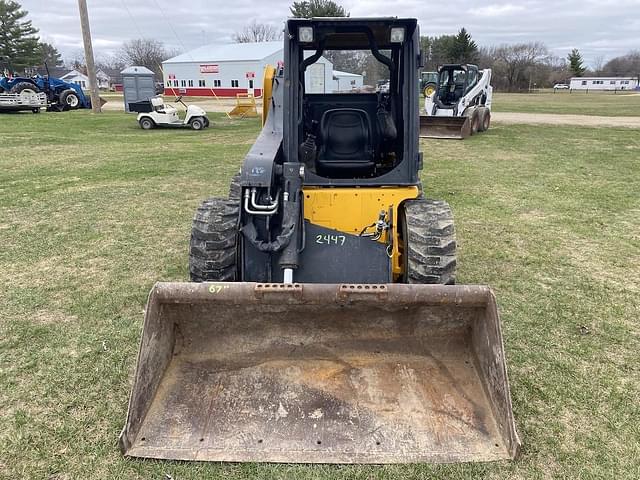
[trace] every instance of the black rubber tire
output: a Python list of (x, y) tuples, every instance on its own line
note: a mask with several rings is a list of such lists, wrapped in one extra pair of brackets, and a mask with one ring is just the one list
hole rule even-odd
[(412, 284), (455, 284), (456, 266), (456, 244), (454, 222), (451, 210), (447, 202), (427, 199), (415, 199), (404, 202), (402, 223), (405, 257), (405, 282)]
[(428, 94), (428, 90), (432, 88), (434, 93), (436, 90), (437, 85), (434, 83), (428, 83), (424, 86), (423, 91), (423, 95), (425, 98), (429, 96)]
[(210, 126), (210, 122), (208, 118), (207, 117), (203, 117), (204, 119), (205, 124), (205, 128), (208, 128)]
[(237, 250), (239, 202), (235, 200), (218, 198), (212, 198), (203, 202), (196, 212), (192, 224), (189, 255), (189, 266), (190, 278), (193, 282), (216, 281), (235, 281), (237, 277), (236, 258)]
[(478, 133), (480, 126), (480, 112), (476, 109), (475, 108), (472, 114), (471, 113), (470, 122), (470, 127), (471, 135)]
[(491, 112), (489, 109), (485, 108), (485, 112), (484, 116), (482, 120), (482, 131), (486, 131), (489, 129), (491, 121)]
[(231, 200), (235, 200), (240, 204), (242, 192), (242, 188), (240, 184), (240, 176), (242, 175), (238, 171), (232, 178), (230, 182), (229, 192), (228, 197)]
[(142, 129), (145, 130), (150, 130), (154, 128), (155, 127), (155, 123), (154, 122), (151, 118), (147, 117), (144, 117), (139, 120), (139, 124)]
[(11, 93), (19, 94), (20, 93), (25, 90), (30, 90), (34, 92), (35, 93), (39, 93), (40, 89), (35, 85), (29, 82), (20, 82), (16, 84), (11, 88)]
[(205, 127), (205, 123), (203, 118), (201, 117), (197, 117), (190, 120), (189, 124), (192, 129), (197, 131), (199, 130), (203, 130)]
[(68, 89), (61, 92), (59, 96), (59, 103), (65, 107), (73, 110), (81, 107), (80, 97), (77, 92), (72, 89)]
[(483, 107), (478, 107), (477, 111), (478, 115), (478, 132), (482, 132), (485, 130), (483, 129), (484, 123), (484, 119), (487, 112), (487, 110)]

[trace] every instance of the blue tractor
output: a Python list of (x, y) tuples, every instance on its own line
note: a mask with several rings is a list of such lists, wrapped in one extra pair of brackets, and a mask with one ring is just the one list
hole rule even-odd
[(79, 85), (65, 81), (55, 77), (37, 75), (33, 77), (0, 77), (0, 93), (20, 93), (24, 91), (31, 91), (36, 93), (43, 92), (47, 95), (50, 110), (56, 110), (60, 111), (72, 109), (87, 108), (91, 108), (90, 98), (86, 96)]

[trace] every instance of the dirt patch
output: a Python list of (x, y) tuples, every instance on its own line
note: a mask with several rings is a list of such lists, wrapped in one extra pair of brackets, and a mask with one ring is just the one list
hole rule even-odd
[(42, 324), (58, 324), (70, 322), (77, 320), (77, 316), (71, 316), (67, 315), (60, 311), (54, 310), (38, 310), (29, 318), (33, 323)]
[(520, 213), (520, 219), (527, 222), (532, 221), (543, 221), (547, 220), (549, 216), (541, 210), (534, 209), (524, 212)]
[(499, 123), (516, 124), (564, 125), (574, 125), (594, 127), (617, 127), (640, 128), (640, 117), (613, 117), (584, 115), (562, 114), (529, 113), (503, 112), (498, 112), (492, 111), (492, 120)]

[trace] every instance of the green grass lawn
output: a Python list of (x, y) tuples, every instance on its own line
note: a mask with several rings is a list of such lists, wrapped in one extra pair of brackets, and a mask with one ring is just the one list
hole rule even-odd
[(0, 479), (163, 479), (167, 473), (177, 480), (204, 478), (325, 479), (528, 478), (640, 478), (640, 305), (640, 135), (631, 129), (495, 125), (490, 131), (461, 142), (424, 140), (425, 168), (421, 176), (428, 196), (448, 200), (455, 211), (460, 249), (459, 283), (488, 283), (495, 289), (501, 310), (516, 421), (524, 444), (518, 461), (474, 465), (330, 466), (183, 463), (124, 459), (115, 445), (125, 417), (147, 293), (156, 280), (187, 280), (187, 244), (193, 211), (204, 197), (226, 193), (228, 182), (259, 130), (258, 120), (231, 121), (218, 115), (207, 131), (171, 130), (140, 131), (133, 116), (113, 112), (97, 116), (81, 111), (59, 114), (0, 116), (0, 246)]
[(640, 94), (636, 93), (628, 94), (608, 92), (591, 92), (587, 93), (575, 91), (571, 94), (567, 91), (542, 91), (538, 93), (494, 93), (492, 109), (497, 112), (513, 112), (593, 115), (612, 116), (640, 116)]

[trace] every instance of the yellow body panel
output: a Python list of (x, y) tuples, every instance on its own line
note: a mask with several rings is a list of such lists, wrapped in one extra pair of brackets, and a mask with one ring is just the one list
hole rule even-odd
[[(403, 187), (340, 188), (312, 187), (304, 187), (304, 218), (314, 224), (358, 236), (367, 227), (377, 221), (381, 211), (391, 212), (392, 225), (390, 230), (393, 237), (391, 253), (393, 273), (396, 277), (404, 273), (401, 260), (402, 246), (398, 236), (398, 208), (403, 201), (419, 197), (419, 190), (417, 186)], [(386, 231), (378, 241), (388, 243), (388, 235)]]
[(271, 104), (272, 93), (273, 89), (273, 80), (275, 76), (276, 71), (275, 67), (270, 65), (266, 65), (264, 70), (263, 81), (263, 88), (262, 95), (263, 99), (262, 112), (262, 125), (265, 125), (268, 114), (269, 108)]

